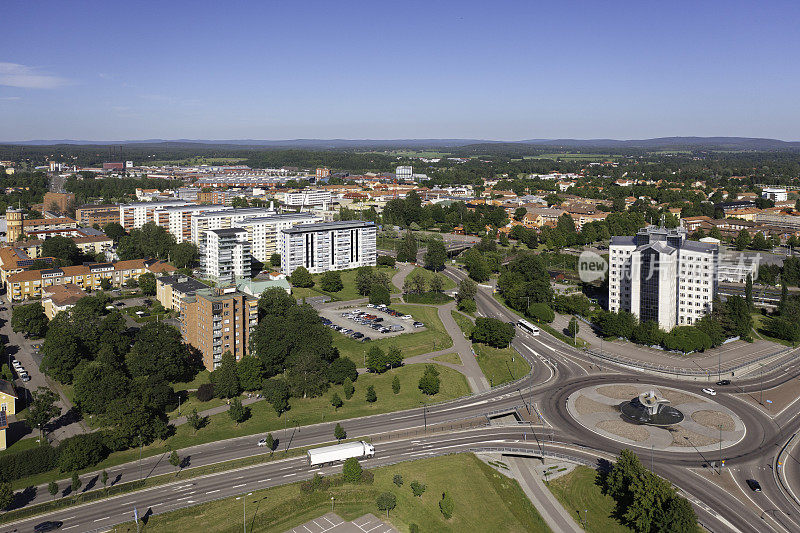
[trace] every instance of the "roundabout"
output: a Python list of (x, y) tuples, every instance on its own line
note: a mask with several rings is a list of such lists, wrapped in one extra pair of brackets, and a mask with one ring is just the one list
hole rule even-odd
[[(587, 386), (573, 392), (567, 399), (566, 405), (569, 415), (584, 428), (597, 434), (628, 446), (646, 448), (668, 452), (701, 452), (729, 448), (742, 440), (746, 434), (745, 424), (738, 415), (726, 407), (707, 397), (675, 388), (641, 383), (607, 383), (601, 385)], [(656, 405), (662, 413), (673, 415), (668, 421), (645, 422), (639, 413), (646, 413), (646, 406), (642, 405), (642, 401), (646, 402), (653, 392), (658, 399)]]

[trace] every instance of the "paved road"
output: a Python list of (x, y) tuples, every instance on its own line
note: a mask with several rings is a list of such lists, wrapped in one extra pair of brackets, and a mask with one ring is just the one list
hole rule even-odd
[[(373, 436), (379, 455), (364, 463), (369, 466), (439, 454), (498, 446), (528, 447), (537, 450), (526, 438), (526, 433), (543, 430), (534, 426), (492, 427), (424, 436), (426, 426), (442, 424), (453, 426), (467, 421), (486, 420), (488, 413), (515, 411), (524, 415), (528, 412), (541, 414), (553, 442), (543, 441), (544, 452), (560, 451), (590, 461), (609, 457), (623, 448), (620, 444), (593, 433), (578, 425), (566, 412), (566, 396), (583, 386), (620, 382), (655, 382), (653, 377), (607, 364), (598, 365), (586, 354), (570, 347), (544, 333), (536, 337), (520, 333), (512, 344), (532, 364), (532, 374), (516, 382), (458, 400), (424, 408), (348, 420), (342, 423), (350, 436)], [(693, 453), (639, 451), (645, 457), (651, 456), (655, 471), (678, 485), (693, 502), (702, 522), (712, 531), (798, 531), (793, 516), (800, 516), (800, 509), (770, 477), (764, 477), (784, 443), (800, 428), (800, 421), (791, 408), (773, 418), (737, 397), (734, 393), (758, 391), (760, 381), (751, 379), (719, 392), (715, 400), (736, 412), (746, 424), (747, 436), (725, 452), (728, 468), (737, 468), (736, 481), (741, 482), (741, 474), (758, 475), (765, 492), (753, 497), (753, 509), (744, 505), (734, 492), (721, 489), (712, 478), (700, 475), (710, 458)], [(79, 512), (68, 509), (50, 515), (76, 530), (108, 526), (130, 518), (132, 504), (162, 512), (258, 488), (302, 479), (314, 473), (299, 458), (192, 480), (193, 485), (160, 487), (83, 506)], [(257, 435), (203, 445), (180, 451), (194, 466), (262, 453), (255, 445)], [(318, 424), (277, 433), (280, 449), (329, 442), (333, 433), (333, 424)], [(480, 313), (512, 321), (515, 315), (503, 307), (483, 288), (477, 298)], [(142, 471), (149, 475), (172, 470), (163, 456), (142, 460)], [(795, 365), (787, 372), (777, 367), (765, 381), (777, 384), (800, 375)], [(118, 467), (111, 473), (124, 481), (139, 476), (136, 462)], [(658, 378), (657, 384), (693, 390), (700, 386)], [(457, 279), (464, 273), (449, 268), (446, 274)], [(19, 523), (25, 529), (45, 517)], [(392, 431), (394, 438), (379, 437)], [(323, 471), (337, 471), (338, 466)]]

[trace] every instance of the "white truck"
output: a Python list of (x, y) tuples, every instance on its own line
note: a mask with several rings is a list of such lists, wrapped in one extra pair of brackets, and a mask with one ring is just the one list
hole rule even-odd
[(361, 441), (357, 441), (328, 446), (319, 448), (311, 449), (307, 451), (308, 463), (311, 466), (322, 465), (328, 463), (343, 461), (349, 458), (371, 457), (374, 456), (374, 446), (367, 442)]

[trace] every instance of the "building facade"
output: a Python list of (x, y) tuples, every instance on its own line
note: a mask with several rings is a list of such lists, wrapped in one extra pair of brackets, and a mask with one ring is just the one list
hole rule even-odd
[(279, 253), (280, 237), (282, 230), (301, 224), (312, 224), (321, 220), (318, 216), (307, 213), (288, 213), (286, 214), (279, 214), (263, 217), (251, 217), (232, 223), (234, 227), (246, 230), (248, 234), (248, 239), (251, 245), (251, 253), (253, 258), (262, 263), (267, 263), (273, 253)]
[(252, 266), (251, 247), (247, 231), (241, 228), (226, 228), (206, 231), (199, 247), (201, 264), (205, 277), (218, 282), (232, 282), (237, 279), (244, 278), (250, 278), (252, 273)]
[(281, 231), (281, 269), (284, 274), (289, 275), (297, 268), (302, 266), (312, 273), (318, 273), (333, 270), (341, 270), (375, 265), (377, 256), (376, 237), (376, 228), (373, 223), (361, 221), (342, 221), (336, 222), (302, 225), (298, 225)]
[(651, 226), (641, 230), (634, 236), (612, 237), (609, 249), (609, 309), (615, 312), (622, 310), (633, 313), (642, 321), (655, 321), (663, 329), (668, 331), (678, 325), (691, 325), (710, 311), (717, 289), (718, 248), (717, 244), (687, 240), (685, 228), (669, 229)]
[(147, 223), (153, 221), (153, 214), (156, 209), (192, 205), (188, 202), (183, 200), (174, 200), (170, 201), (139, 202), (119, 205), (119, 222), (127, 232), (136, 228), (140, 228)]
[(205, 367), (211, 371), (218, 367), (225, 352), (230, 351), (238, 362), (247, 352), (251, 334), (258, 322), (258, 299), (238, 292), (234, 286), (222, 289), (214, 289), (210, 288), (198, 290), (195, 294), (184, 298), (181, 303), (181, 331), (184, 341), (199, 350), (202, 354)]
[(104, 279), (108, 280), (113, 287), (120, 287), (126, 284), (130, 279), (136, 279), (145, 272), (159, 273), (175, 271), (174, 267), (161, 261), (138, 259), (109, 263), (96, 263), (39, 270), (29, 270), (6, 276), (6, 296), (10, 302), (19, 301), (31, 298), (41, 298), (43, 290), (55, 285), (73, 284), (84, 290), (89, 291), (99, 290)]
[(331, 192), (327, 190), (302, 190), (304, 191), (292, 192), (288, 192), (284, 194), (284, 203), (288, 206), (301, 206), (321, 205), (325, 206), (330, 204), (332, 200)]

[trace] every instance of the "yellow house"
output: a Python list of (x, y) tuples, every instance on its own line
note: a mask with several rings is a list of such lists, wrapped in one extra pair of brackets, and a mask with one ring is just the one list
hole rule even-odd
[(9, 416), (15, 415), (15, 403), (17, 396), (12, 383), (4, 380), (0, 380), (0, 450), (5, 450), (7, 446), (6, 439), (6, 430), (9, 426)]

